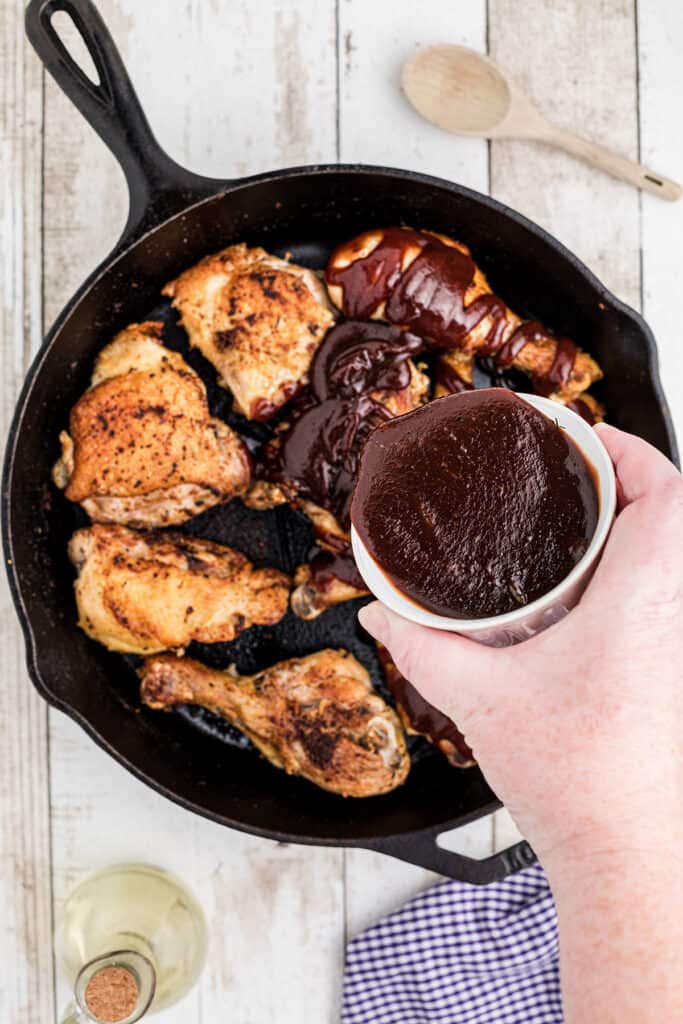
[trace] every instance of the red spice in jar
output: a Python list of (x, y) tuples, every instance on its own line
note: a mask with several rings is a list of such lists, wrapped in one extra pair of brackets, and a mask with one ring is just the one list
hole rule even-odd
[(96, 1020), (113, 1024), (130, 1016), (137, 1004), (139, 993), (138, 982), (130, 970), (121, 966), (107, 966), (96, 972), (87, 984), (84, 997), (88, 1011)]

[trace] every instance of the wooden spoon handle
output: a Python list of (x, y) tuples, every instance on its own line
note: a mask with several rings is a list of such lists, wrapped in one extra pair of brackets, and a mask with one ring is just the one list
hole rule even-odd
[(652, 194), (671, 201), (679, 199), (682, 193), (681, 185), (634, 161), (630, 160), (607, 148), (553, 125), (548, 125), (541, 137), (543, 141), (556, 145), (573, 155), (590, 163), (613, 176)]

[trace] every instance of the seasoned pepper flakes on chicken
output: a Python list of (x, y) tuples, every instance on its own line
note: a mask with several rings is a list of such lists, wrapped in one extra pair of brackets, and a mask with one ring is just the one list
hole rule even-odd
[(501, 298), (494, 295), (485, 276), (472, 258), (468, 247), (442, 234), (401, 227), (389, 227), (364, 233), (336, 247), (330, 258), (325, 276), (331, 298), (347, 317), (381, 319), (412, 331), (438, 348), (490, 356), (501, 366), (513, 366), (531, 377), (535, 390), (564, 403), (574, 401), (603, 374), (594, 360), (567, 338), (556, 337), (538, 321), (522, 321)]
[(250, 481), (250, 460), (244, 444), (228, 425), (210, 416), (204, 383), (179, 354), (163, 347), (161, 322), (134, 323), (122, 331), (98, 354), (90, 387), (71, 410), (69, 432), (61, 433), (62, 455), (53, 469), (53, 479), (71, 501), (80, 503), (93, 521), (128, 524), (137, 527), (176, 525), (245, 491)]
[(300, 775), (324, 789), (346, 796), (365, 797), (387, 793), (403, 783), (411, 766), (404, 737), (397, 715), (373, 689), (368, 673), (351, 654), (343, 650), (326, 649), (307, 656), (280, 662), (251, 677), (211, 669), (194, 660), (166, 655), (148, 658), (140, 672), (142, 701), (153, 709), (168, 709), (179, 704), (198, 704), (221, 716), (245, 733), (272, 764), (290, 774)]
[(119, 526), (98, 525), (76, 531), (69, 544), (69, 556), (79, 572), (74, 586), (81, 629), (111, 650), (144, 655), (164, 650), (181, 650), (193, 640), (208, 643), (231, 641), (251, 625), (274, 625), (287, 611), (290, 581), (286, 575), (272, 568), (255, 569), (242, 553), (223, 545), (178, 533), (141, 533)]
[(334, 319), (325, 288), (314, 271), (271, 255), (262, 248), (250, 248), (241, 242), (203, 259), (165, 287), (163, 293), (171, 298), (191, 341), (216, 368), (221, 383), (232, 392), (237, 410), (253, 420), (267, 420), (304, 386), (314, 353)]

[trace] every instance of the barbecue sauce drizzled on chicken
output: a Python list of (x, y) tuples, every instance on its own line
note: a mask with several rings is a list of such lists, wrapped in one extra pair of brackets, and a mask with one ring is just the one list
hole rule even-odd
[[(343, 289), (342, 310), (346, 316), (369, 319), (384, 304), (383, 319), (412, 331), (441, 348), (450, 349), (461, 347), (468, 334), (486, 318), (489, 323), (484, 346), (478, 350), (480, 355), (493, 357), (500, 366), (509, 366), (530, 341), (551, 338), (550, 332), (537, 321), (522, 322), (506, 339), (507, 308), (503, 300), (489, 293), (478, 296), (466, 304), (466, 296), (475, 279), (476, 266), (470, 255), (430, 234), (406, 228), (391, 227), (383, 230), (381, 241), (368, 255), (362, 256), (343, 266), (336, 266), (333, 252), (326, 274), (327, 282)], [(535, 376), (533, 383), (537, 393), (548, 395), (565, 385), (570, 377), (578, 350), (576, 345), (568, 338), (558, 338), (554, 361), (546, 374)], [(409, 262), (416, 249), (418, 254)]]
[(591, 425), (593, 425), (597, 422), (595, 414), (588, 404), (580, 398), (578, 398), (566, 404), (568, 408), (579, 415)]
[(415, 733), (425, 737), (439, 749), (448, 759), (451, 764), (457, 767), (467, 767), (475, 763), (472, 752), (463, 735), (452, 720), (442, 712), (426, 701), (410, 682), (399, 672), (388, 651), (383, 645), (377, 644), (378, 656), (387, 685), (393, 696), (402, 718)]
[(556, 424), (514, 394), (500, 389), (484, 389), (442, 398), (381, 426), (366, 442), (352, 505), (352, 522), (370, 554), (402, 592), (428, 610), (447, 616), (472, 619), (504, 614), (543, 596), (565, 578), (587, 549), (598, 520), (598, 498), (592, 472), (580, 451)]
[(311, 577), (316, 589), (324, 591), (333, 584), (335, 580), (341, 580), (361, 592), (365, 590), (366, 585), (357, 568), (350, 544), (341, 542), (338, 550), (334, 552), (323, 550), (316, 554), (309, 563)]
[[(422, 340), (411, 333), (383, 324), (348, 321), (331, 330), (318, 350), (311, 368), (311, 384), (288, 431), (282, 435), (281, 443), (270, 451), (264, 474), (270, 480), (292, 486), (299, 497), (310, 500), (332, 513), (343, 528), (348, 528), (350, 499), (357, 478), (360, 453), (363, 444), (375, 427), (391, 418), (391, 412), (378, 400), (382, 391), (399, 391), (410, 385), (411, 373), (408, 360), (422, 348)], [(352, 582), (348, 572), (341, 579)]]
[(440, 360), (436, 365), (434, 372), (434, 384), (443, 386), (451, 395), (465, 391), (473, 390), (474, 385), (459, 375), (456, 368)]

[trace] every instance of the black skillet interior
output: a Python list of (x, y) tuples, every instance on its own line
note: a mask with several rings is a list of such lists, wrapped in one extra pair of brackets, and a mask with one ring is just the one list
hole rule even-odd
[[(657, 376), (654, 342), (643, 320), (616, 300), (557, 242), (516, 214), (473, 192), (426, 176), (380, 168), (334, 167), (296, 169), (223, 185), (223, 193), (190, 207), (146, 234), (148, 228), (218, 187), (176, 167), (156, 146), (107, 31), (89, 0), (33, 0), (28, 10), (29, 35), (49, 69), (121, 159), (131, 188), (131, 219), (115, 257), (92, 276), (57, 321), (30, 372), (18, 406), (7, 451), (3, 492), (3, 522), (11, 585), (27, 639), (29, 667), (37, 688), (50, 702), (74, 717), (104, 748), (152, 787), (191, 809), (226, 824), (283, 840), (373, 847), (473, 882), (491, 881), (527, 863), (531, 854), (525, 845), (483, 862), (472, 862), (435, 846), (438, 833), (491, 811), (498, 804), (477, 769), (459, 772), (421, 741), (414, 743), (414, 765), (406, 784), (392, 794), (362, 801), (344, 800), (277, 771), (242, 745), (231, 731), (203, 712), (159, 714), (140, 707), (132, 661), (107, 651), (84, 636), (74, 625), (73, 572), (66, 555), (66, 540), (84, 518), (49, 484), (50, 471), (71, 406), (87, 386), (95, 354), (121, 326), (153, 316), (165, 319), (167, 343), (182, 350), (208, 383), (212, 410), (259, 438), (261, 431), (231, 417), (228, 394), (216, 386), (214, 372), (198, 354), (187, 352), (185, 335), (159, 293), (166, 280), (207, 253), (240, 239), (320, 268), (334, 244), (372, 226), (400, 223), (439, 230), (468, 242), (495, 289), (521, 314), (540, 318), (593, 353), (606, 372), (597, 394), (606, 403), (611, 422), (641, 435), (675, 459), (675, 442)], [(330, 645), (352, 650), (382, 686), (374, 651), (356, 625), (357, 601), (332, 609), (310, 624), (288, 615), (277, 627), (251, 629), (233, 644), (204, 646), (191, 651), (215, 666), (235, 662), (240, 672), (252, 672), (279, 659)], [(205, 513), (184, 529), (237, 546), (256, 562), (290, 570), (307, 554), (311, 530), (303, 518), (284, 508), (257, 514), (237, 503)], [(110, 96), (105, 113), (76, 79), (68, 61), (45, 36), (49, 14), (67, 8), (85, 36)]]

